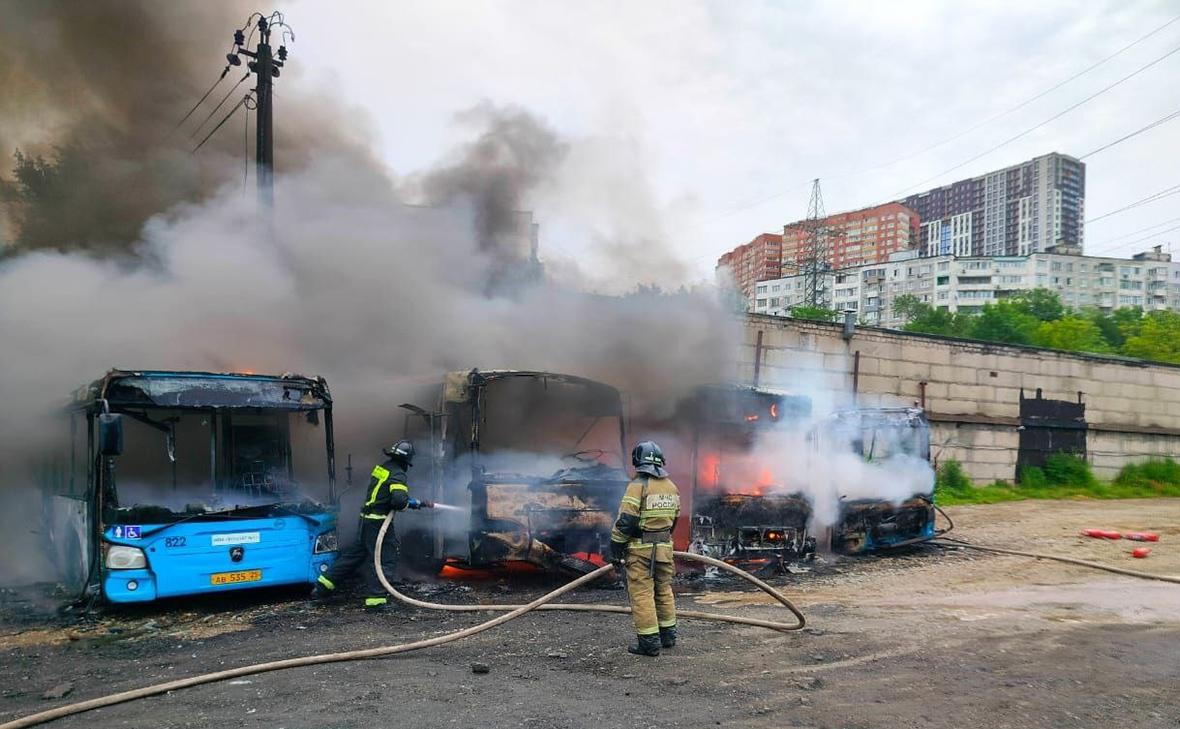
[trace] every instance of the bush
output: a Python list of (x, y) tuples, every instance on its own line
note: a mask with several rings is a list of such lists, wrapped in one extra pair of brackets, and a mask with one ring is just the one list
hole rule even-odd
[(1145, 491), (1163, 492), (1170, 487), (1176, 488), (1180, 487), (1180, 464), (1170, 458), (1164, 459), (1151, 459), (1145, 462), (1125, 465), (1114, 479), (1114, 483), (1120, 487)]
[(1041, 468), (1034, 466), (1025, 466), (1020, 468), (1017, 479), (1019, 487), (1023, 490), (1043, 490), (1047, 488), (1049, 484), (1045, 473)]
[(1064, 486), (1087, 489), (1093, 489), (1100, 485), (1098, 480), (1093, 473), (1090, 464), (1081, 456), (1072, 453), (1058, 452), (1049, 456), (1043, 468), (1044, 476), (1049, 486)]
[(935, 491), (936, 497), (947, 495), (966, 496), (972, 489), (972, 483), (969, 477), (964, 472), (960, 463), (953, 459), (948, 459), (941, 464), (936, 474)]

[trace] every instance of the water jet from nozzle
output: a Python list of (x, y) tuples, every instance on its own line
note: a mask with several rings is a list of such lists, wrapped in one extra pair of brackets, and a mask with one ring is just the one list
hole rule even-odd
[(433, 508), (438, 509), (453, 511), (460, 511), (461, 508), (457, 506), (433, 502)]

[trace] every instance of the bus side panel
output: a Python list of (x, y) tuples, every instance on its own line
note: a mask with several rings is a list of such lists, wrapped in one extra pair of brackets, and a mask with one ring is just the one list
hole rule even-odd
[[(278, 518), (180, 523), (138, 540), (120, 539), (113, 534), (118, 527), (107, 528), (107, 541), (144, 549), (149, 568), (137, 570), (104, 570), (104, 595), (113, 602), (149, 601), (156, 598), (189, 595), (256, 587), (312, 583), (336, 557), (336, 552), (313, 554), (316, 536), (335, 528), (335, 518), (321, 519), (317, 523), (295, 516), (284, 516)], [(159, 527), (142, 526), (142, 532), (150, 533)]]

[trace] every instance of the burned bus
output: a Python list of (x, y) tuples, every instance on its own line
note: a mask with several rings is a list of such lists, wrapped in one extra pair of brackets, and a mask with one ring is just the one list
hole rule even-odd
[(924, 411), (915, 407), (841, 409), (818, 424), (812, 439), (819, 453), (848, 450), (869, 464), (880, 465), (883, 472), (890, 474), (895, 487), (902, 487), (905, 492), (898, 492), (899, 503), (872, 495), (859, 488), (859, 494), (841, 494), (839, 517), (828, 538), (833, 552), (849, 554), (863, 553), (934, 537), (936, 516), (933, 500), (933, 471), (930, 466), (930, 427)]
[[(934, 508), (922, 476), (929, 471), (929, 426), (920, 408), (854, 408), (814, 418), (809, 397), (769, 389), (736, 385), (702, 386), (678, 408), (672, 448), (682, 451), (668, 458), (673, 479), (681, 486), (683, 510), (692, 518), (679, 524), (673, 537), (678, 548), (706, 554), (748, 567), (784, 570), (789, 562), (810, 558), (818, 550), (854, 555), (934, 536)], [(914, 475), (914, 490), (892, 500), (875, 495), (877, 484), (854, 482), (878, 475), (872, 468), (849, 468), (849, 463), (882, 464), (904, 463)], [(830, 526), (817, 526), (815, 498), (830, 487), (807, 482), (829, 462), (841, 462), (851, 480), (830, 485), (836, 503)], [(797, 471), (776, 474), (775, 468)]]
[(45, 542), (66, 586), (80, 594), (96, 594), (115, 604), (263, 586), (311, 584), (336, 556), (335, 472), (331, 397), (326, 381), (317, 377), (191, 372), (114, 370), (77, 391), (67, 412), (69, 439), (56, 468), (47, 471), (42, 486)]
[(680, 485), (683, 514), (691, 518), (679, 520), (673, 537), (676, 548), (701, 553), (752, 568), (769, 567), (784, 569), (786, 563), (814, 555), (816, 542), (807, 530), (811, 509), (803, 494), (786, 491), (770, 464), (759, 458), (759, 441), (771, 432), (793, 437), (799, 445), (805, 444), (812, 405), (809, 397), (764, 388), (736, 385), (717, 384), (701, 386), (677, 408), (672, 438), (668, 442), (671, 478)]
[(429, 572), (527, 565), (547, 571), (579, 575), (599, 567), (609, 550), (609, 534), (627, 481), (622, 398), (615, 388), (586, 378), (546, 372), (507, 370), (486, 371), (472, 370), (447, 373), (442, 382), (418, 389), (417, 402), (405, 403), (404, 434), (430, 456), (415, 460), (412, 489), (440, 504), (458, 507), (408, 515), (399, 528), (406, 562), (410, 567)]

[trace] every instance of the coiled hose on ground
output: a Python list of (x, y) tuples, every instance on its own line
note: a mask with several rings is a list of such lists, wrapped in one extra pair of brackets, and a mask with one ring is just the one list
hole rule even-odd
[[(384, 522), (378, 536), (374, 559), (378, 577), (385, 588), (397, 600), (416, 607), (464, 612), (481, 611), (505, 611), (503, 614), (477, 625), (433, 638), (395, 645), (286, 659), (239, 667), (161, 683), (62, 706), (0, 724), (0, 729), (21, 729), (92, 710), (209, 683), (284, 669), (389, 656), (441, 645), (466, 638), (496, 627), (537, 609), (623, 613), (629, 613), (631, 608), (614, 605), (566, 604), (552, 602), (557, 598), (579, 587), (603, 576), (614, 567), (607, 565), (574, 580), (526, 604), (520, 605), (450, 605), (420, 601), (398, 592), (388, 581), (381, 568), (380, 558), (382, 542), (392, 520), (392, 513)], [(804, 616), (781, 592), (737, 567), (702, 555), (676, 552), (677, 557), (716, 566), (749, 581), (771, 596), (796, 617), (795, 624), (695, 611), (679, 611), (679, 615), (688, 618), (720, 621), (761, 627), (784, 632), (802, 629), (805, 624)]]

